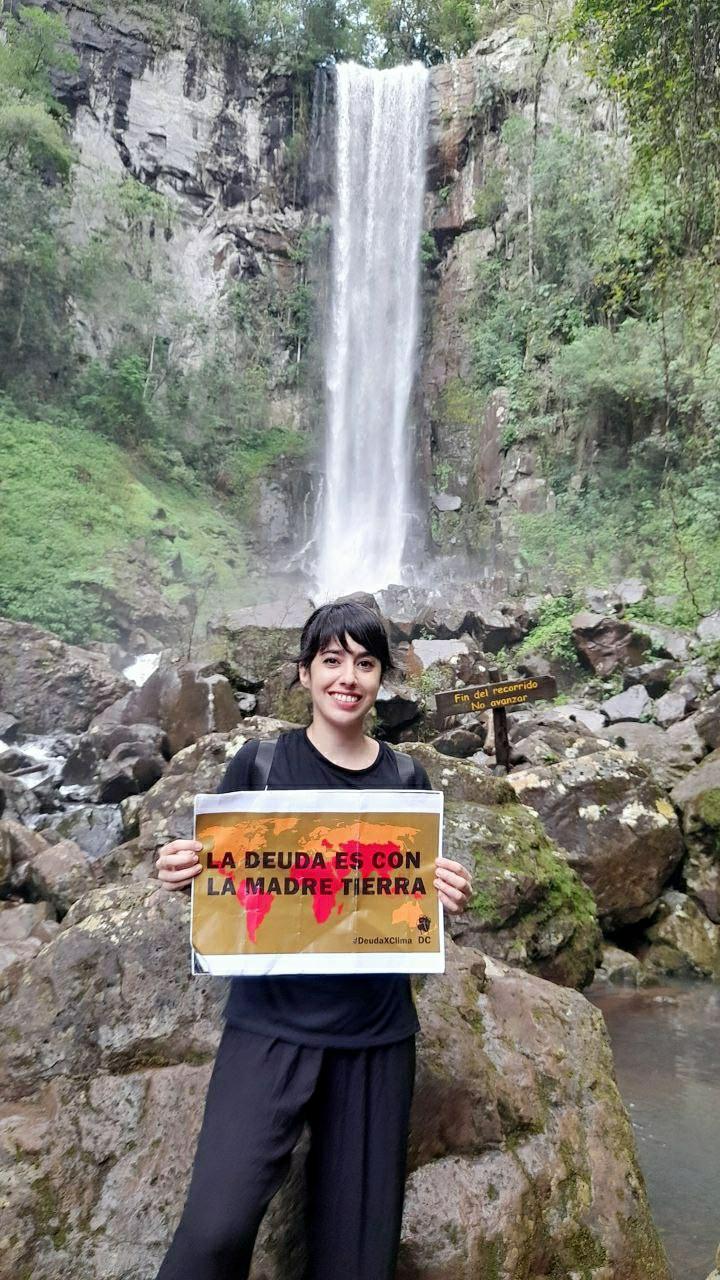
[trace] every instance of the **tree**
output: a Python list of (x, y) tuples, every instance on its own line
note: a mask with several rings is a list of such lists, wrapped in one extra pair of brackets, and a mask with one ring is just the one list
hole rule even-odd
[(383, 47), (380, 57), (381, 63), (388, 65), (415, 60), (431, 65), (450, 57), (464, 54), (479, 36), (479, 17), (482, 6), (471, 0), (369, 0), (368, 11)]
[(0, 165), (22, 171), (27, 166), (44, 173), (52, 172), (66, 178), (73, 157), (64, 132), (65, 112), (53, 96), (51, 74), (53, 70), (70, 72), (78, 63), (67, 47), (68, 33), (62, 19), (41, 9), (21, 5), (16, 16), (4, 12), (0, 13)]
[(0, 12), (0, 206), (3, 212), (0, 221), (0, 366), (5, 387), (11, 382), (16, 390), (29, 383), (34, 387), (59, 373), (67, 344), (65, 318), (67, 257), (58, 227), (66, 206), (66, 181), (71, 170), (72, 152), (64, 130), (65, 112), (53, 97), (51, 77), (54, 70), (71, 71), (76, 59), (67, 51), (68, 30), (57, 16), (23, 5), (14, 14)]
[(688, 229), (691, 242), (703, 243), (718, 234), (720, 209), (720, 8), (716, 0), (575, 0), (575, 35), (590, 51), (597, 74), (617, 93), (625, 109), (638, 158), (648, 171), (662, 166), (669, 182), (684, 193), (688, 212)]

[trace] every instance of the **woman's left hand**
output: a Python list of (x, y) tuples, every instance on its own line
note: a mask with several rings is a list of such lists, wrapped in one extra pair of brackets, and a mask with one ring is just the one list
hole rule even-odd
[(458, 862), (440, 856), (436, 861), (436, 877), (433, 883), (438, 890), (440, 900), (445, 910), (454, 915), (462, 912), (468, 903), (472, 893), (472, 883), (470, 874), (464, 866)]

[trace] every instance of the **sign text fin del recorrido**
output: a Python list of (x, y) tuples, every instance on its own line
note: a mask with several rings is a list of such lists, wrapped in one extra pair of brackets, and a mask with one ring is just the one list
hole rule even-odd
[(510, 707), (541, 699), (551, 699), (556, 696), (557, 688), (555, 677), (548, 676), (538, 678), (532, 677), (480, 686), (463, 688), (435, 694), (437, 711), (442, 715), (448, 716), (470, 712), (480, 712), (485, 710)]

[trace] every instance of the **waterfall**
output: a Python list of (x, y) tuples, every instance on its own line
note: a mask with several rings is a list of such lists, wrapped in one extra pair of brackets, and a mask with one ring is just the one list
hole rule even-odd
[(420, 243), (425, 176), (426, 105), (427, 71), (419, 64), (378, 72), (349, 62), (336, 68), (335, 181), (330, 299), (325, 354), (326, 434), (324, 493), (319, 516), (317, 578), (320, 597), (326, 598), (356, 590), (374, 590), (402, 580), (403, 555), (411, 503), (411, 478), (415, 452), (409, 417), (416, 362), (420, 313)]

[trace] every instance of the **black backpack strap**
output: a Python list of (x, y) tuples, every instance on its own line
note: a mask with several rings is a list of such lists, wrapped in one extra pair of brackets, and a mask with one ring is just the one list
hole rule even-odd
[(270, 739), (259, 742), (251, 773), (252, 790), (265, 790), (267, 785), (277, 743), (277, 739)]
[(399, 752), (395, 752), (395, 757), (400, 777), (400, 783), (403, 788), (407, 788), (414, 787), (415, 781), (415, 766), (413, 757), (405, 753)]

